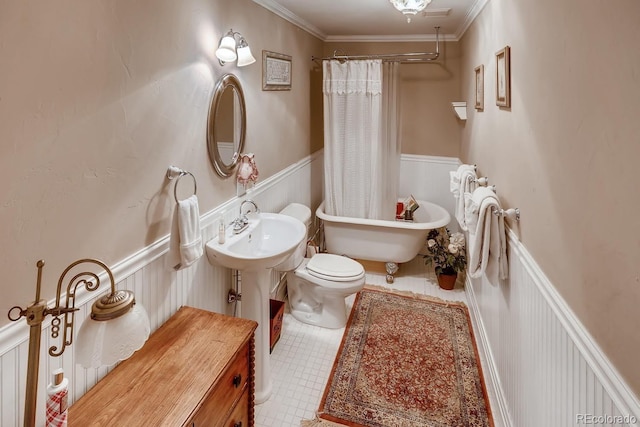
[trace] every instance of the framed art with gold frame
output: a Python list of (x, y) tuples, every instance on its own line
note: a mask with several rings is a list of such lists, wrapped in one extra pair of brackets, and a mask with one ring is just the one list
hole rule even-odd
[(480, 65), (474, 69), (475, 73), (475, 109), (479, 111), (483, 111), (484, 107), (484, 65)]
[(496, 53), (496, 64), (497, 68), (496, 73), (496, 105), (502, 107), (511, 108), (510, 68), (510, 46), (506, 46)]
[(292, 56), (281, 54), (269, 51), (263, 50), (263, 85), (262, 89), (266, 91), (281, 90), (291, 90), (292, 64)]

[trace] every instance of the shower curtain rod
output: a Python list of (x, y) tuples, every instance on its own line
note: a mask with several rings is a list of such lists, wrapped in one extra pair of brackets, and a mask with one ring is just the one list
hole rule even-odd
[(394, 54), (381, 54), (359, 55), (339, 55), (338, 50), (334, 51), (333, 55), (329, 57), (316, 57), (312, 56), (312, 61), (318, 63), (318, 61), (331, 60), (337, 60), (342, 61), (368, 59), (382, 59), (383, 62), (418, 63), (424, 63), (433, 62), (438, 59), (440, 54), (439, 47), (439, 31), (440, 27), (436, 25), (436, 45), (435, 52), (414, 52)]

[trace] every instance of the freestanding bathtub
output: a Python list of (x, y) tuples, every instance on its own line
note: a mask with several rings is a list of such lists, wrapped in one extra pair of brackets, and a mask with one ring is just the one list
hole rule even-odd
[(417, 200), (420, 207), (414, 212), (414, 222), (379, 220), (334, 216), (324, 212), (324, 201), (316, 211), (316, 216), (323, 221), (326, 250), (330, 253), (345, 255), (357, 259), (382, 262), (386, 262), (387, 278), (388, 283), (393, 283), (393, 275), (398, 269), (397, 264), (410, 261), (417, 255), (424, 245), (429, 231), (433, 229), (443, 227), (449, 224), (451, 217), (447, 210), (436, 204), (421, 200)]

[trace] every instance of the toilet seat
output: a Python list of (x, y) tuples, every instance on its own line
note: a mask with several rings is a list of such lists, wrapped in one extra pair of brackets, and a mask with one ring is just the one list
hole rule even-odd
[(346, 326), (348, 313), (345, 298), (362, 290), (365, 285), (366, 276), (363, 266), (356, 261), (342, 256), (327, 254), (317, 254), (310, 258), (304, 258), (301, 264), (293, 271), (287, 273), (287, 284), (291, 313), (294, 318), (302, 322), (331, 329), (340, 328)]
[(364, 269), (360, 263), (348, 257), (332, 254), (321, 253), (313, 256), (306, 265), (306, 269), (310, 275), (327, 281), (346, 282), (361, 279), (365, 274)]

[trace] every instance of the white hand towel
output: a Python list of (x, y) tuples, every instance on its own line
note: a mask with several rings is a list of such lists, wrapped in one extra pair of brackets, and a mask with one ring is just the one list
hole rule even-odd
[(465, 210), (467, 223), (470, 227), (469, 232), (469, 254), (468, 269), (470, 277), (477, 278), (488, 272), (497, 272), (499, 278), (505, 280), (508, 276), (508, 263), (506, 251), (506, 238), (503, 215), (494, 215), (494, 210), (501, 210), (500, 203), (495, 193), (490, 188), (478, 187), (467, 200), (469, 204)]
[(187, 267), (191, 265), (202, 256), (203, 252), (202, 238), (199, 220), (198, 196), (194, 195), (186, 199), (178, 202), (173, 216), (172, 223), (169, 252), (167, 256), (167, 264), (170, 269), (179, 270)]
[(449, 172), (450, 176), (450, 190), (453, 194), (456, 199), (459, 196), (460, 182), (460, 176), (458, 172), (459, 171), (451, 171)]
[(465, 221), (465, 212), (466, 204), (465, 193), (470, 193), (478, 186), (475, 180), (477, 178), (475, 170), (475, 166), (464, 164), (459, 166), (457, 170), (450, 172), (450, 189), (456, 199), (455, 216), (462, 230), (467, 231), (468, 227)]
[(457, 198), (460, 193), (460, 189), (461, 181), (463, 173), (471, 171), (471, 172), (475, 173), (475, 166), (473, 165), (463, 164), (458, 167), (456, 171), (449, 171), (450, 177), (450, 191), (455, 195), (453, 196)]

